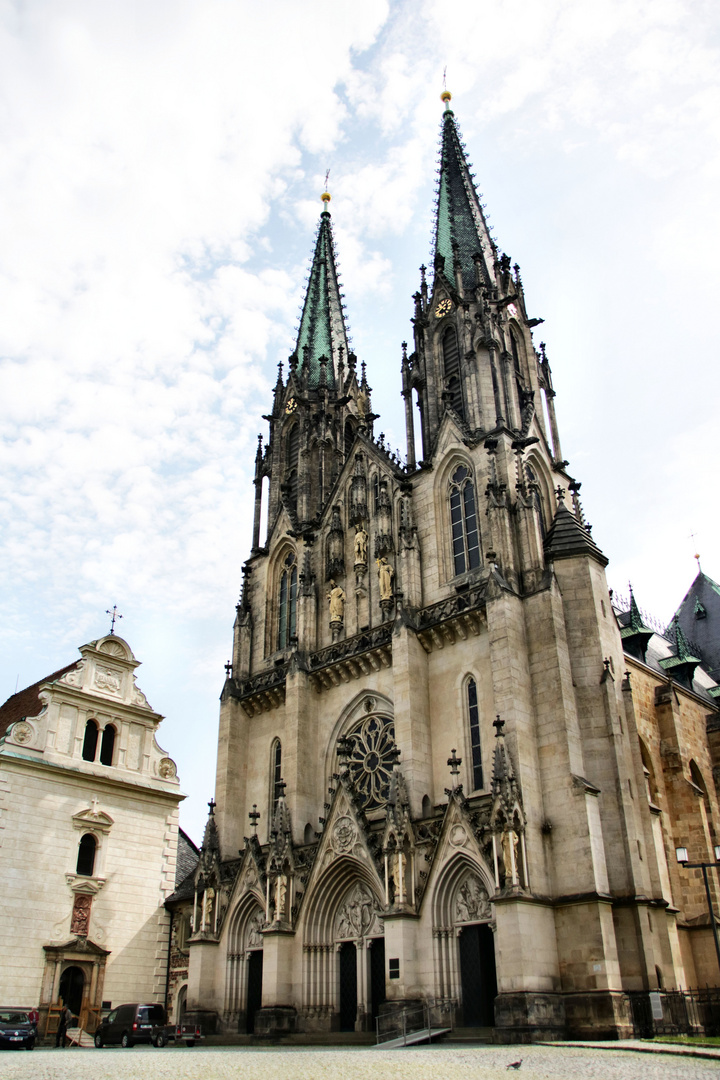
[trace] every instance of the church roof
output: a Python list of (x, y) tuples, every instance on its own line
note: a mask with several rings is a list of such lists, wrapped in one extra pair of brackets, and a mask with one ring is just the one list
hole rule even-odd
[(443, 120), (438, 197), (435, 234), (435, 255), (444, 258), (444, 275), (454, 288), (455, 280), (453, 270), (455, 258), (459, 258), (464, 288), (473, 288), (477, 285), (474, 257), (477, 253), (482, 255), (486, 266), (495, 248), (474, 183), (471, 171), (452, 110), (446, 108)]
[(607, 566), (608, 560), (593, 540), (589, 532), (567, 508), (562, 498), (560, 497), (556, 514), (545, 540), (544, 547), (546, 557), (550, 559), (558, 559), (571, 557), (579, 555), (588, 555), (597, 561), (603, 566)]
[(70, 671), (77, 668), (82, 661), (78, 659), (72, 663), (39, 680), (35, 683), (11, 696), (0, 708), (0, 737), (4, 736), (10, 726), (25, 717), (34, 717), (38, 715), (43, 705), (39, 695), (40, 687), (47, 683), (54, 682)]
[(674, 615), (671, 624), (677, 625), (689, 640), (692, 649), (700, 655), (704, 668), (720, 683), (720, 585), (699, 569), (697, 575)]
[(199, 851), (197, 847), (183, 829), (179, 827), (178, 834), (177, 855), (175, 881), (175, 886), (177, 890), (180, 885), (188, 876), (193, 874), (199, 859)]
[(322, 366), (319, 362), (321, 357), (326, 357), (329, 362), (326, 366), (324, 378), (326, 386), (333, 386), (341, 348), (346, 358), (349, 352), (336, 260), (330, 213), (326, 209), (321, 214), (316, 243), (299, 330), (296, 349), (299, 365), (304, 365), (309, 388), (317, 388), (322, 382)]

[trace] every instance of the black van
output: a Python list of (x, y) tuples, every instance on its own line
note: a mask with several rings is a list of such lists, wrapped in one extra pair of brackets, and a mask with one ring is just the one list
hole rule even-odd
[(114, 1044), (129, 1047), (142, 1042), (151, 1043), (153, 1038), (153, 1029), (165, 1023), (165, 1011), (161, 1004), (124, 1004), (113, 1010), (101, 1022), (95, 1033), (94, 1040), (96, 1048)]

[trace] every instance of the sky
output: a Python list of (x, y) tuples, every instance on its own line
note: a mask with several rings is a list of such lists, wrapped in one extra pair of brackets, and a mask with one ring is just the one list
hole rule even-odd
[(704, 0), (363, 0), (265, 0), (0, 0), (0, 700), (77, 658), (77, 647), (106, 633), (113, 604), (123, 616), (117, 627), (142, 663), (136, 680), (164, 720), (157, 739), (177, 762), (182, 789), (181, 825), (199, 842), (213, 789), (218, 709), (241, 578), (251, 539), (254, 452), (280, 362), (292, 353), (326, 171), (353, 347), (367, 366), (378, 424), (391, 446), (405, 450), (400, 374), (401, 341), (409, 339), (420, 263), (429, 263), (443, 72), (499, 247), (520, 264), (529, 314), (546, 320), (533, 334), (545, 343), (552, 368), (563, 453), (577, 479), (594, 538), (609, 558), (608, 584), (622, 594), (631, 580), (640, 606), (662, 624), (670, 619), (698, 569), (720, 579), (717, 455), (718, 350), (714, 319), (720, 283), (720, 8)]

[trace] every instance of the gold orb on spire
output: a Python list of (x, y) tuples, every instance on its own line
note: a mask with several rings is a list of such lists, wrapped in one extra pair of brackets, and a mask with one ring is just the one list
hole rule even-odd
[(440, 96), (441, 100), (446, 104), (450, 102), (452, 98), (451, 92), (446, 89), (444, 89)]
[(325, 205), (331, 201), (331, 196), (329, 192), (325, 191), (321, 195), (321, 200)]

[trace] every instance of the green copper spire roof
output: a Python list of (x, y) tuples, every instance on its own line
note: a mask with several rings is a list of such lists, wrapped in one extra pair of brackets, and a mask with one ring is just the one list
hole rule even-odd
[(459, 258), (464, 289), (477, 286), (474, 255), (482, 254), (485, 272), (493, 275), (495, 248), (479, 199), (454, 116), (449, 107), (450, 94), (446, 91), (443, 96), (446, 106), (443, 122), (438, 196), (435, 237), (435, 255), (444, 257), (444, 273), (450, 283), (455, 285), (454, 266), (455, 259)]
[[(300, 367), (305, 364), (304, 372), (310, 388), (317, 388), (323, 380), (327, 387), (335, 386), (335, 380), (341, 348), (346, 359), (348, 352), (348, 342), (336, 265), (330, 213), (325, 209), (321, 215), (314, 255), (298, 335), (296, 350)], [(329, 362), (325, 365), (320, 364), (320, 357), (325, 357)], [(326, 204), (330, 197), (324, 192), (323, 200)]]

